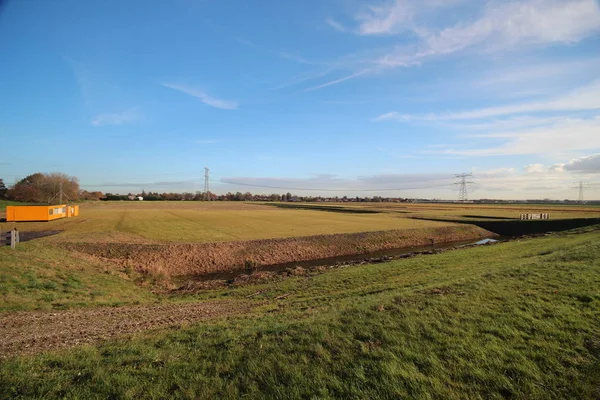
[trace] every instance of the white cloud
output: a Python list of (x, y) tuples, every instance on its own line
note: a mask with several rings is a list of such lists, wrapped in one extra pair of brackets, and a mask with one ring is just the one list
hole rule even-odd
[[(447, 55), (469, 50), (485, 53), (490, 53), (547, 46), (555, 44), (570, 44), (578, 42), (600, 32), (600, 7), (596, 0), (541, 0), (503, 1), (497, 0), (486, 3), (481, 14), (472, 21), (459, 21), (445, 27), (439, 25), (439, 13), (434, 13), (443, 7), (452, 7), (463, 0), (429, 0), (425, 1), (407, 0), (397, 0), (377, 5), (371, 5), (356, 16), (358, 25), (355, 32), (362, 35), (394, 35), (408, 33), (396, 47), (373, 59), (365, 60), (371, 67), (361, 69), (371, 72), (402, 67), (408, 67), (420, 64), (430, 57)], [(316, 87), (312, 90), (322, 88), (364, 75), (354, 73)], [(470, 0), (474, 7), (479, 6), (481, 2)]]
[(326, 23), (332, 27), (334, 29), (339, 32), (347, 32), (347, 29), (342, 24), (331, 18), (326, 19)]
[(502, 140), (502, 144), (489, 147), (465, 148), (458, 149), (454, 148), (436, 151), (443, 154), (470, 156), (491, 156), (524, 155), (538, 154), (547, 156), (561, 154), (568, 152), (600, 149), (600, 116), (592, 119), (584, 119), (564, 118), (547, 127), (542, 127), (525, 130), (491, 133), (478, 136), (481, 140), (491, 139), (495, 141)]
[(548, 166), (547, 166), (543, 164), (538, 163), (534, 164), (526, 165), (524, 169), (526, 173), (530, 174), (547, 173), (549, 169)]
[(238, 108), (238, 103), (234, 101), (225, 100), (217, 99), (208, 95), (208, 94), (195, 88), (184, 85), (178, 84), (161, 84), (162, 86), (173, 89), (197, 98), (203, 103), (212, 107), (223, 109), (233, 110)]
[(511, 167), (501, 167), (493, 169), (485, 170), (480, 170), (477, 168), (473, 168), (473, 173), (480, 177), (490, 178), (495, 177), (502, 177), (512, 175), (516, 173), (516, 169)]
[(140, 117), (137, 107), (133, 109), (128, 110), (118, 113), (100, 113), (93, 117), (91, 122), (93, 126), (114, 125), (120, 125), (138, 120)]
[(430, 53), (445, 54), (457, 51), (467, 47), (486, 42), (488, 49), (492, 50), (526, 44), (571, 43), (576, 42), (600, 30), (600, 8), (595, 0), (529, 0), (531, 1), (490, 2), (481, 18), (470, 24), (458, 24), (426, 38)]
[[(373, 195), (454, 199), (457, 195), (456, 179), (453, 173), (407, 174), (398, 174), (390, 173), (350, 178), (343, 178), (328, 174), (317, 174), (308, 178), (264, 177), (225, 177), (221, 179), (224, 191), (250, 191), (254, 193), (270, 193), (288, 190), (295, 194), (335, 196), (373, 196)], [(524, 174), (511, 167), (502, 167), (490, 169), (472, 168), (474, 176), (470, 179), (476, 183), (469, 187), (470, 198), (483, 198), (487, 197), (509, 199), (540, 198), (550, 198), (561, 199), (568, 198), (574, 193), (571, 189), (573, 176), (567, 173), (560, 173), (559, 166), (563, 164), (546, 166), (541, 163), (534, 166), (526, 166)]]
[[(390, 67), (404, 66), (408, 63), (418, 61), (430, 56), (452, 54), (469, 48), (480, 47), (485, 53), (536, 45), (547, 45), (557, 43), (575, 43), (600, 31), (600, 7), (595, 0), (529, 0), (504, 2), (495, 1), (489, 2), (480, 18), (470, 23), (461, 22), (441, 30), (420, 28), (414, 31), (422, 38), (417, 51), (407, 52), (405, 48), (400, 48), (381, 58), (380, 64)], [(401, 20), (393, 17), (392, 10), (386, 19)]]
[(454, 176), (446, 173), (416, 174), (385, 174), (366, 176), (360, 176), (353, 179), (342, 178), (329, 174), (317, 174), (310, 178), (260, 177), (221, 177), (221, 182), (231, 184), (233, 188), (241, 188), (245, 186), (256, 188), (256, 191), (277, 189), (286, 190), (293, 190), (311, 193), (344, 192), (339, 196), (367, 192), (376, 193), (380, 192), (442, 188), (453, 186)]
[[(455, 129), (474, 131), (485, 131), (489, 132), (506, 131), (527, 128), (549, 126), (563, 118), (557, 116), (551, 117), (516, 116), (518, 117), (499, 119), (476, 123), (470, 123), (446, 124)], [(481, 134), (465, 134), (460, 137), (479, 137)]]
[(329, 86), (337, 84), (354, 78), (359, 76), (364, 75), (370, 72), (370, 70), (362, 70), (347, 76), (331, 81), (327, 82), (323, 84), (308, 88), (303, 90), (303, 92), (308, 92), (320, 89)]
[(409, 121), (413, 120), (422, 121), (455, 120), (464, 120), (477, 119), (535, 112), (596, 110), (600, 108), (600, 81), (595, 81), (589, 85), (582, 87), (564, 95), (543, 101), (533, 102), (492, 107), (466, 111), (437, 114), (425, 114), (417, 115), (401, 114), (397, 112), (391, 112), (378, 116), (375, 121), (393, 120), (400, 121)]
[(530, 60), (525, 64), (499, 69), (493, 69), (480, 79), (475, 80), (471, 85), (476, 88), (494, 87), (492, 88), (511, 86), (511, 90), (516, 85), (529, 84), (533, 81), (538, 82), (543, 85), (548, 85), (551, 78), (553, 83), (557, 78), (584, 73), (588, 73), (595, 74), (600, 68), (600, 58), (594, 57), (569, 61), (549, 62), (539, 62), (531, 63)]
[(191, 143), (196, 144), (211, 144), (218, 143), (221, 141), (217, 139), (194, 139), (196, 140), (192, 140)]
[(600, 173), (600, 153), (574, 159), (567, 163), (563, 164), (563, 168), (568, 171), (588, 173)]
[(374, 5), (366, 6), (356, 15), (356, 19), (359, 23), (356, 33), (363, 35), (389, 35), (398, 34), (410, 30), (419, 32), (420, 30), (416, 23), (420, 16), (441, 8), (447, 8), (466, 1), (464, 0), (395, 0)]
[(359, 14), (357, 18), (360, 22), (358, 29), (358, 33), (363, 35), (384, 34), (395, 34), (404, 31), (409, 27), (405, 25), (410, 24), (415, 12), (414, 5), (412, 2), (397, 0), (396, 1), (385, 5), (368, 7), (365, 11)]

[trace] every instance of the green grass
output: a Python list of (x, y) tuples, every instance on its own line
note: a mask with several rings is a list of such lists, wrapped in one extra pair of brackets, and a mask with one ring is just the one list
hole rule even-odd
[(14, 250), (5, 246), (0, 249), (0, 311), (45, 310), (104, 305), (132, 304), (152, 301), (156, 299), (149, 291), (134, 284), (132, 277), (103, 265), (97, 261), (76, 257), (67, 251), (49, 246), (43, 241), (37, 240), (20, 244)]
[[(255, 310), (247, 316), (150, 333), (108, 343), (30, 357), (13, 358), (0, 363), (0, 398), (312, 398), (521, 399), (594, 399), (600, 396), (600, 230), (588, 229), (584, 233), (556, 235), (373, 265), (348, 267), (309, 277), (293, 278), (268, 284), (206, 292), (194, 296), (174, 297), (170, 301), (225, 298), (256, 302)], [(265, 290), (250, 300), (245, 296)], [(283, 301), (274, 297), (290, 293)]]
[(17, 205), (25, 205), (26, 203), (17, 202), (13, 201), (5, 200), (0, 200), (0, 212), (5, 212), (6, 208), (6, 206)]

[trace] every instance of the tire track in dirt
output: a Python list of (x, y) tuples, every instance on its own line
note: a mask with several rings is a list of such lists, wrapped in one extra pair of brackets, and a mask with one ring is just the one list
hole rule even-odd
[(30, 312), (0, 313), (0, 359), (17, 355), (37, 353), (84, 344), (96, 343), (101, 341), (148, 330), (178, 326), (182, 324), (209, 320), (230, 315), (240, 314), (249, 310), (255, 304), (223, 301), (211, 301), (179, 304), (109, 307), (51, 312)]

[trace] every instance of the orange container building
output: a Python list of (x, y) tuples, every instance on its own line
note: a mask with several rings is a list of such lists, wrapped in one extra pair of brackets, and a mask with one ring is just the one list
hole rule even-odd
[(46, 205), (42, 206), (6, 206), (6, 222), (49, 221), (68, 217), (79, 216), (79, 206), (55, 205)]
[(77, 205), (67, 205), (67, 217), (74, 217), (79, 215), (79, 206)]

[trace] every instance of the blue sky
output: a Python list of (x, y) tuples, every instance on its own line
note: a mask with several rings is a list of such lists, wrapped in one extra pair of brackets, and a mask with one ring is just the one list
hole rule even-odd
[[(203, 189), (203, 166), (211, 168), (212, 191), (286, 192), (272, 187), (294, 187), (297, 194), (334, 194), (456, 198), (453, 174), (472, 171), (474, 175), (471, 198), (576, 198), (575, 181), (596, 182), (600, 181), (600, 5), (597, 0), (524, 0), (520, 1), (428, 0), (352, 1), (348, 0), (259, 1), (205, 0), (141, 1), (7, 1), (0, 15), (0, 175), (8, 184), (35, 171), (62, 172), (79, 177), (82, 188), (107, 192), (194, 191)], [(600, 199), (600, 191), (592, 185), (585, 196)]]

